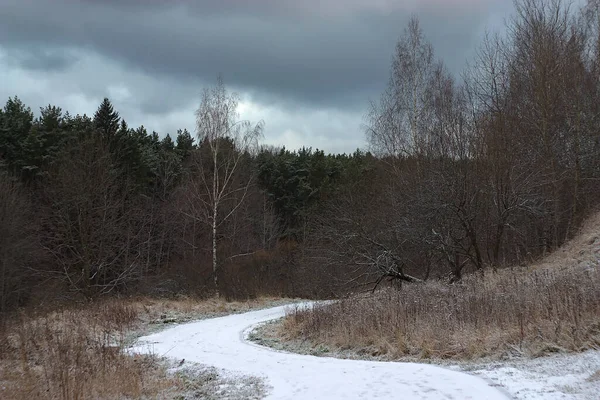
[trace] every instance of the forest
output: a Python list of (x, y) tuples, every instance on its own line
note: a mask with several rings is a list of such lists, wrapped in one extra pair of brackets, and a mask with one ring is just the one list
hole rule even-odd
[(183, 129), (171, 134), (150, 132), (143, 126), (131, 127), (106, 98), (92, 115), (73, 115), (54, 104), (34, 112), (16, 96), (9, 98), (0, 112), (0, 315), (25, 305), (126, 295), (172, 296), (183, 293), (199, 297), (220, 296), (226, 299), (248, 299), (263, 295), (311, 298), (334, 298), (387, 285), (427, 280), (460, 282), (466, 274), (527, 264), (554, 250), (574, 235), (585, 217), (597, 208), (600, 182), (600, 3), (592, 1), (580, 10), (555, 0), (540, 8), (535, 0), (519, 2), (504, 34), (488, 34), (460, 78), (452, 75), (437, 55), (414, 17), (396, 44), (386, 91), (370, 105), (365, 121), (366, 147), (351, 154), (327, 154), (320, 150), (275, 148), (261, 144), (263, 121), (242, 121), (238, 111), (239, 96), (228, 91), (222, 79), (201, 93), (193, 132)]

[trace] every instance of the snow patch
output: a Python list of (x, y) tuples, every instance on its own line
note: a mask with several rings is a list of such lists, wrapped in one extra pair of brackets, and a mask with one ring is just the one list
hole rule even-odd
[(600, 350), (591, 350), (577, 354), (560, 354), (532, 359), (497, 362), (486, 364), (476, 364), (468, 367), (471, 373), (485, 378), (505, 388), (510, 395), (518, 400), (536, 400), (540, 399), (549, 400), (595, 400), (600, 398)]

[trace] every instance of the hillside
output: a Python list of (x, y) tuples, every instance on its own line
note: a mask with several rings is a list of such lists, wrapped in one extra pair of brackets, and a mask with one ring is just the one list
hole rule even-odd
[(526, 267), (519, 267), (465, 277), (462, 283), (453, 285), (432, 281), (421, 284), (405, 285), (402, 290), (385, 289), (373, 294), (355, 295), (336, 303), (315, 306), (312, 310), (292, 309), (282, 322), (264, 325), (251, 335), (259, 343), (288, 351), (330, 357), (375, 360), (428, 362), (471, 373), (485, 378), (517, 399), (595, 399), (600, 386), (600, 326), (597, 319), (600, 314), (600, 213), (595, 213), (588, 218), (575, 237), (553, 253)]
[(344, 357), (395, 360), (448, 360), (501, 359), (519, 357), (536, 357), (555, 352), (576, 352), (597, 347), (600, 343), (600, 328), (598, 324), (600, 307), (600, 214), (594, 214), (585, 223), (577, 236), (555, 252), (527, 267), (516, 267), (468, 275), (458, 284), (448, 284), (443, 281), (431, 280), (421, 284), (405, 284), (400, 290), (386, 289), (370, 294), (354, 295), (335, 303), (316, 306), (311, 310), (292, 310), (280, 327), (279, 336), (285, 342), (298, 344), (301, 351), (320, 348), (322, 353), (332, 353)]
[(567, 270), (577, 268), (596, 268), (600, 267), (600, 212), (595, 212), (584, 223), (575, 237), (567, 242), (562, 246), (539, 261), (532, 264), (531, 269), (544, 269)]

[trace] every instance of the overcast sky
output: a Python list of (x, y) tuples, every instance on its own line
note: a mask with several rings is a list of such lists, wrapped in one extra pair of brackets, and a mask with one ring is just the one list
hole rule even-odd
[(17, 95), (35, 111), (47, 104), (57, 105), (70, 112), (92, 115), (104, 97), (109, 97), (123, 118), (133, 127), (143, 125), (164, 135), (185, 128), (194, 132), (194, 114), (202, 88), (213, 84), (221, 73), (228, 88), (242, 95), (240, 110), (244, 118), (266, 121), (264, 143), (295, 149), (305, 145), (331, 152), (351, 152), (366, 145), (361, 125), (369, 101), (378, 98), (387, 81), (394, 46), (411, 15), (417, 15), (439, 58), (443, 59), (453, 72), (459, 73), (479, 43), (486, 28), (500, 27), (512, 9), (510, 0), (182, 0), (0, 0), (0, 100), (4, 103), (9, 96)]

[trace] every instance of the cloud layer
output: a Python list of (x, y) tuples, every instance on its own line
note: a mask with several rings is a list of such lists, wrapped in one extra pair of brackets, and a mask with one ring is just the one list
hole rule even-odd
[(143, 124), (162, 133), (175, 132), (177, 128), (193, 129), (193, 110), (203, 87), (214, 82), (217, 75), (222, 74), (227, 85), (241, 93), (255, 116), (266, 121), (267, 142), (290, 147), (309, 146), (324, 148), (329, 151), (351, 151), (364, 143), (360, 123), (369, 100), (377, 97), (385, 85), (394, 45), (411, 14), (419, 15), (425, 32), (452, 71), (459, 72), (479, 41), (485, 24), (506, 13), (506, 0), (326, 0), (322, 1), (268, 0), (252, 2), (237, 0), (222, 1), (60, 0), (51, 1), (3, 0), (0, 15), (0, 77), (0, 96), (18, 95), (34, 108), (52, 103), (74, 112), (93, 112), (102, 97), (109, 96), (130, 124)]

